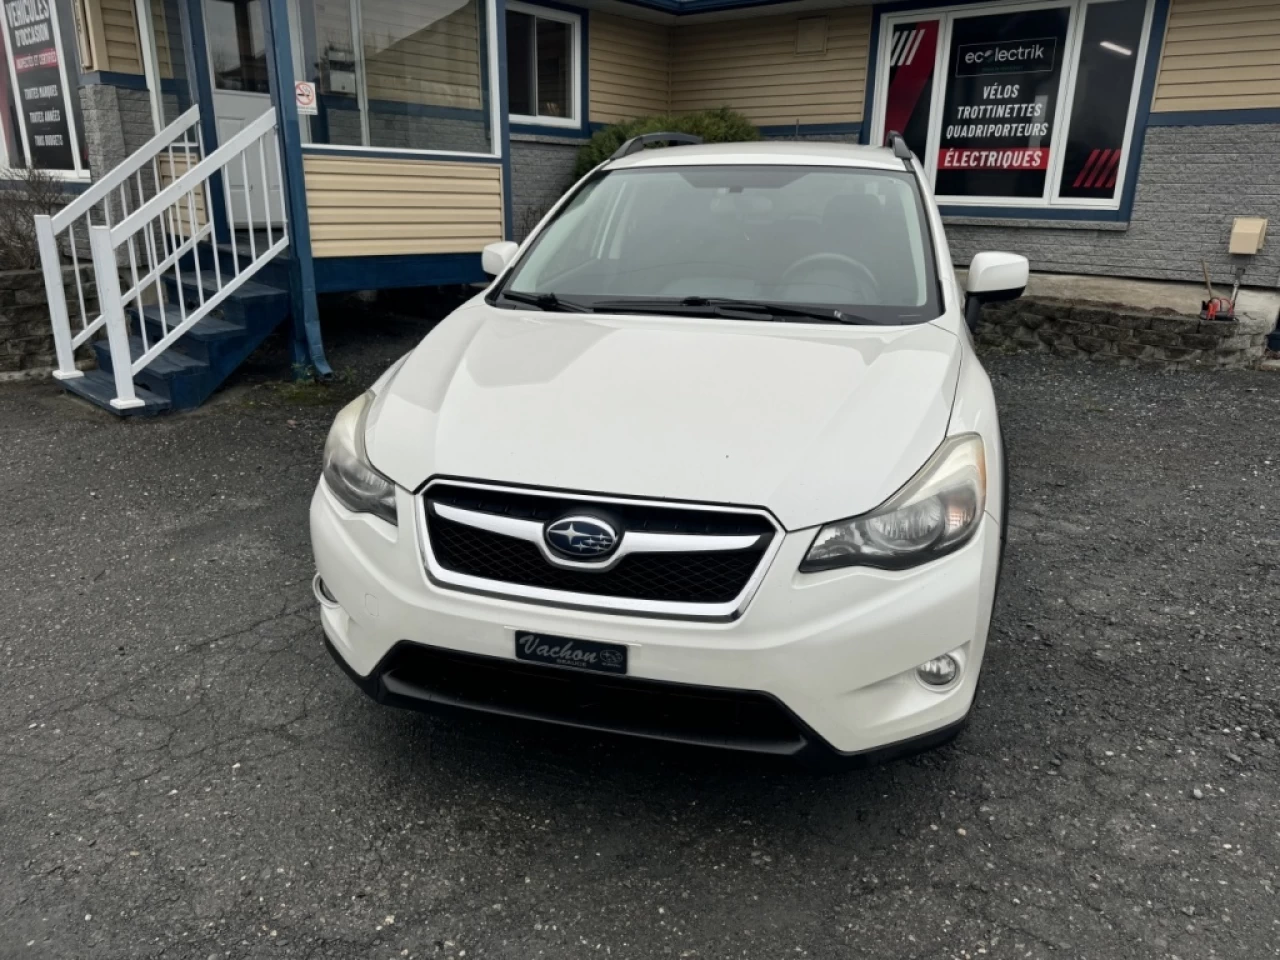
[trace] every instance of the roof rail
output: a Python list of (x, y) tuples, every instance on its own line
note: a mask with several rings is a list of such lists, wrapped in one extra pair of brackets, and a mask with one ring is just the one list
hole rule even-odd
[(677, 132), (657, 132), (635, 136), (627, 140), (611, 155), (610, 160), (616, 160), (630, 155), (643, 149), (651, 144), (664, 143), (679, 145), (683, 144), (696, 145), (704, 143), (702, 138), (692, 134)]
[(900, 133), (896, 131), (890, 131), (887, 136), (886, 140), (886, 144), (892, 148), (895, 157), (909, 164), (913, 160), (914, 156), (911, 150)]

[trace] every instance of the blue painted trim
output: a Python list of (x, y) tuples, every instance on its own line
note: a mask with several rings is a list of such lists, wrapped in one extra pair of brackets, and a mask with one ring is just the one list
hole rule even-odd
[[(81, 86), (105, 85), (128, 89), (144, 90), (148, 89), (144, 75), (104, 71), (92, 71), (79, 75), (79, 82)], [(178, 94), (183, 84), (173, 78), (167, 79), (161, 79), (161, 92)]]
[[(511, 126), (509, 116), (508, 91), (506, 19), (506, 0), (495, 0), (495, 16), (497, 21), (494, 25), (498, 74), (497, 104), (499, 111), (499, 131), (500, 141), (498, 148), (502, 166), (502, 183), (504, 222), (503, 239), (512, 240), (515, 234), (511, 154)], [(463, 282), (459, 281), (440, 281), (445, 282)]]
[(290, 254), (288, 260), (290, 297), (293, 326), (293, 364), (296, 377), (311, 366), (321, 378), (332, 378), (332, 370), (325, 355), (316, 300), (317, 290), (312, 253), (302, 155), (300, 119), (294, 94), (294, 78), (289, 23), (288, 0), (265, 0), (263, 7), (269, 86), (277, 118), (277, 133), (284, 182), (282, 186), (287, 212)]
[(795, 0), (620, 0), (625, 4), (672, 14), (677, 16), (715, 11), (772, 6), (795, 2)]
[(593, 131), (586, 128), (563, 127), (513, 122), (509, 126), (512, 133), (541, 136), (548, 136), (579, 140), (585, 140), (589, 139)]
[(942, 216), (1000, 219), (1096, 222), (1129, 222), (1129, 212), (1124, 210), (1106, 210), (1053, 207), (1010, 207), (949, 205), (939, 204), (939, 210)]
[(419, 151), (347, 147), (325, 144), (303, 144), (300, 151), (304, 155), (315, 155), (340, 157), (411, 160), (425, 162), (450, 162), (496, 164), (501, 162), (501, 158), (490, 156), (474, 156), (450, 154), (430, 154)]
[(863, 144), (869, 144), (874, 114), (875, 97), (877, 93), (876, 82), (878, 74), (878, 62), (880, 43), (881, 19), (881, 11), (879, 6), (873, 8), (871, 16), (872, 23), (870, 36), (862, 120), (859, 141)]
[[(201, 105), (200, 127), (205, 157), (209, 155), (218, 147), (218, 136), (215, 113), (212, 108), (213, 100), (212, 83), (206, 36), (204, 29), (201, 0), (181, 0), (181, 12), (185, 27), (186, 55), (189, 79), (194, 78), (194, 101)], [(220, 243), (230, 242), (230, 233), (227, 220), (222, 172), (216, 172), (208, 179), (215, 239)]]
[[(484, 109), (478, 109), (411, 103), (399, 101), (377, 100), (368, 100), (369, 112), (406, 116), (421, 116), (433, 118), (456, 119), (480, 122), (487, 122)], [(355, 112), (359, 110), (358, 102), (350, 97), (331, 94), (320, 94), (319, 102), (328, 110), (343, 110)]]
[(1280, 109), (1272, 108), (1200, 111), (1185, 111), (1154, 113), (1150, 114), (1147, 125), (1159, 127), (1176, 126), (1211, 126), (1253, 124), (1280, 124)]
[(1125, 184), (1119, 211), (1122, 220), (1128, 221), (1132, 213), (1142, 157), (1145, 147), (1146, 131), (1150, 121), (1151, 110), (1168, 19), (1170, 0), (1155, 0), (1145, 63), (1141, 80), (1134, 127), (1128, 150)]
[(758, 128), (761, 134), (767, 137), (837, 135), (860, 134), (862, 129), (862, 122), (841, 122), (837, 123), (803, 124), (794, 124), (771, 126), (762, 126)]
[[(5, 177), (10, 171), (0, 171), (0, 192), (11, 191), (24, 191), (28, 189), (27, 181), (19, 177)], [(62, 192), (66, 194), (78, 194), (83, 192), (91, 186), (90, 181), (77, 179), (58, 181), (63, 185)]]
[(437, 285), (441, 284), (482, 282), (488, 279), (481, 266), (481, 256), (477, 253), (460, 254), (432, 254), (323, 258), (319, 262), (321, 268), (317, 275), (317, 292), (329, 293), (368, 289), (383, 289)]

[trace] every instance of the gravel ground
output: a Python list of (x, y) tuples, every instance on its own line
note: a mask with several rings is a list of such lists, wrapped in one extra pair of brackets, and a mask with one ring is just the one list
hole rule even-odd
[(944, 750), (868, 771), (822, 776), (774, 762), (477, 720), (445, 721), (377, 707), (356, 690), (324, 653), (310, 595), (306, 508), (332, 412), (422, 331), (358, 319), (330, 340), (344, 380), (329, 389), (272, 386), (282, 362), (269, 356), (204, 410), (151, 422), (118, 422), (41, 384), (0, 386), (0, 439), (9, 456), (0, 477), (6, 522), (0, 528), (0, 958), (679, 958), (1280, 957), (1280, 757), (1277, 752), (1280, 583), (1280, 377), (1260, 373), (1163, 375), (1026, 356), (991, 358), (1012, 457), (1012, 532), (981, 702), (968, 733)]

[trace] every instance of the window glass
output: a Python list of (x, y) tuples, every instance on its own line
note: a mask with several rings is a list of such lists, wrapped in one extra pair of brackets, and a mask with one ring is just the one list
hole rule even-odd
[(574, 25), (566, 20), (509, 10), (507, 14), (507, 51), (509, 112), (513, 115), (549, 119), (573, 119), (575, 113), (572, 102), (572, 78)]
[(1080, 59), (1065, 149), (1065, 157), (1059, 195), (1072, 198), (1113, 199), (1116, 194), (1130, 109), (1130, 97), (1137, 71), (1137, 58), (1145, 15), (1146, 0), (1121, 0), (1117, 2), (1091, 4), (1087, 9)]
[(537, 18), (537, 115), (542, 117), (565, 118), (570, 116), (569, 89), (570, 80), (569, 73), (571, 58), (571, 26), (563, 21)]
[(309, 61), (316, 64), (320, 108), (310, 127), (312, 142), (411, 150), (492, 153), (488, 83), (488, 35), (483, 2), (473, 0), (314, 0), (309, 35), (304, 39)]
[(508, 80), (508, 106), (510, 114), (533, 115), (535, 110), (536, 78), (534, 73), (535, 49), (534, 18), (527, 14), (509, 11), (506, 16)]
[(895, 27), (889, 43), (889, 83), (886, 95), (886, 109), (885, 134), (898, 131), (918, 158), (926, 156), (940, 26), (939, 20), (900, 24)]
[(209, 53), (215, 88), (219, 90), (262, 93), (269, 93), (267, 74), (263, 17), (260, 0), (210, 0), (206, 8), (206, 25)]
[(1053, 126), (1062, 74), (1070, 9), (1062, 8), (954, 19), (935, 187), (939, 196), (1043, 198), (1051, 156)]
[(836, 307), (883, 322), (916, 322), (934, 318), (938, 311), (928, 233), (913, 177), (906, 174), (778, 165), (674, 167), (616, 171), (603, 175), (580, 191), (542, 234), (511, 276), (510, 290), (529, 293), (550, 292), (575, 299), (634, 297), (723, 297)]
[(318, 115), (311, 120), (312, 138), (315, 142), (359, 146), (364, 145), (362, 115), (359, 100), (353, 17), (350, 0), (315, 0), (313, 23), (315, 35), (313, 59), (317, 64)]

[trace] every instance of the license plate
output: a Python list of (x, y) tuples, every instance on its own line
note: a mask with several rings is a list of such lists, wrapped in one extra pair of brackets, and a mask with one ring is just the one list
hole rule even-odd
[(518, 631), (515, 635), (515, 651), (517, 659), (532, 662), (616, 674), (627, 674), (627, 649), (624, 645), (544, 635)]

